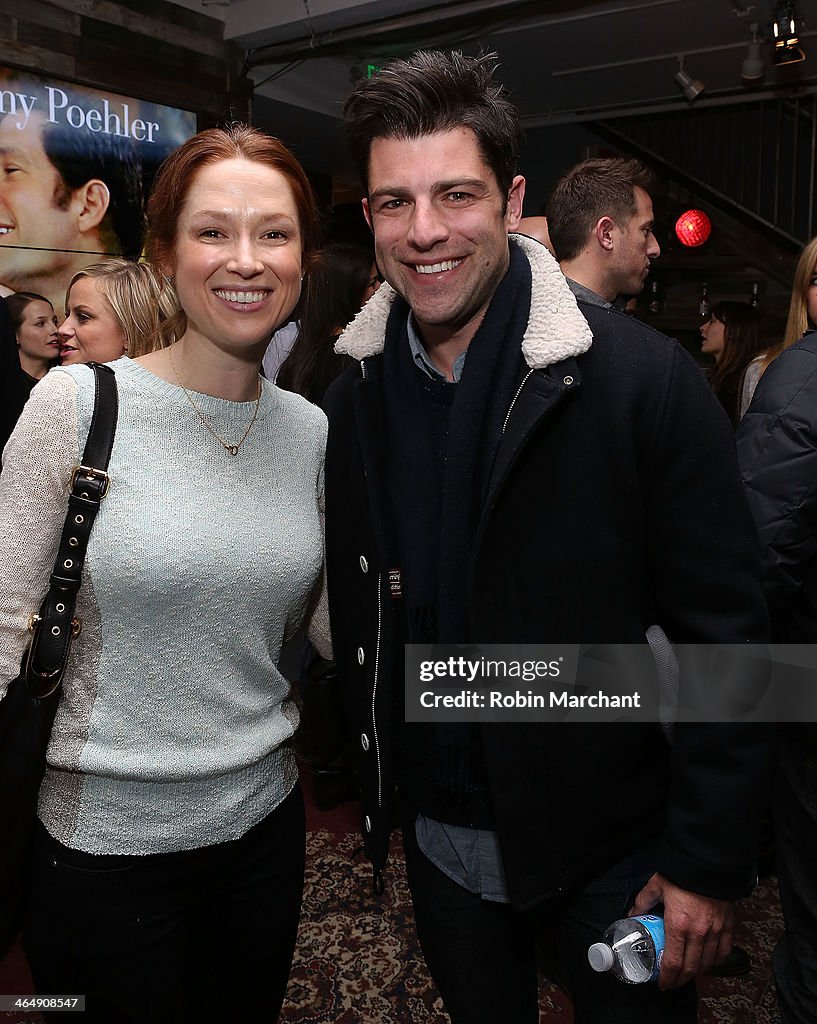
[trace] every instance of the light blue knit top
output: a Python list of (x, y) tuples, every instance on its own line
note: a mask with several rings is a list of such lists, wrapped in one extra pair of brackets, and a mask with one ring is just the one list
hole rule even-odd
[[(48, 755), (49, 768), (41, 791), (39, 813), (49, 832), (67, 846), (93, 853), (145, 854), (201, 847), (241, 836), (287, 796), (297, 778), (293, 755), (287, 744), (298, 721), (277, 663), (284, 638), (301, 622), (322, 565), (322, 472), (327, 423), (321, 410), (265, 381), (255, 424), (235, 457), (226, 452), (204, 426), (181, 390), (126, 357), (115, 361), (120, 410), (110, 467), (111, 485), (93, 529), (77, 609), (84, 625), (72, 651)], [(17, 671), (26, 640), (25, 622), (47, 588), (67, 504), (68, 477), (84, 446), (93, 407), (93, 374), (87, 366), (54, 369), (36, 388), (5, 451), (0, 491), (0, 694)], [(195, 402), (222, 438), (236, 443), (251, 419), (254, 406), (194, 393)]]

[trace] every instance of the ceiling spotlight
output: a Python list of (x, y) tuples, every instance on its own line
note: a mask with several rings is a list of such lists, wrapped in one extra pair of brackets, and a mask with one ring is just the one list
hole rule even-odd
[(758, 25), (754, 23), (749, 26), (752, 33), (752, 40), (748, 45), (747, 54), (742, 64), (741, 71), (741, 76), (744, 81), (749, 83), (762, 80), (765, 73), (765, 63), (761, 54), (761, 43), (758, 38)]
[(690, 102), (694, 101), (701, 92), (704, 91), (705, 86), (700, 80), (694, 79), (684, 70), (684, 59), (682, 55), (679, 59), (679, 70), (675, 76), (675, 81), (681, 88), (687, 100)]
[(774, 62), (777, 66), (804, 61), (806, 55), (800, 45), (799, 31), (802, 26), (802, 21), (797, 12), (795, 3), (791, 0), (777, 0), (774, 8), (773, 21), (774, 45)]

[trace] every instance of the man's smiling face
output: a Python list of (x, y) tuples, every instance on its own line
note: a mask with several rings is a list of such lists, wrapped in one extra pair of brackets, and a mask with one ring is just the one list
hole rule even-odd
[(70, 193), (66, 193), (60, 176), (43, 149), (42, 136), (44, 117), (41, 113), (32, 115), (23, 129), (17, 128), (19, 118), (11, 113), (0, 120), (0, 282), (16, 290), (39, 290), (35, 285), (67, 264), (71, 258), (67, 250), (78, 249), (77, 215)]
[(374, 233), (377, 262), (384, 277), (409, 304), (422, 333), (444, 341), (446, 335), (473, 335), (509, 265), (508, 232), (516, 229), (521, 213), (525, 179), (515, 178), (508, 197), (501, 193), (495, 175), (480, 151), (475, 134), (465, 127), (414, 138), (376, 138), (372, 143), (369, 162), (368, 200), (364, 200), (364, 210)]

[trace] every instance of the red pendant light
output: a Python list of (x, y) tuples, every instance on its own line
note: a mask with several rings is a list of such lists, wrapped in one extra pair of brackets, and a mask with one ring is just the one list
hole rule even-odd
[(690, 209), (681, 214), (676, 223), (675, 228), (676, 235), (681, 244), (688, 247), (696, 247), (704, 244), (710, 237), (712, 226), (710, 218), (704, 211), (697, 209)]

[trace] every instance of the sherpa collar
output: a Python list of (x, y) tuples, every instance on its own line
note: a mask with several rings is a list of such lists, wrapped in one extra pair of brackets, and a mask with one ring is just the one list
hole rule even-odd
[[(557, 262), (542, 244), (523, 235), (513, 234), (510, 238), (526, 255), (530, 264), (532, 281), (530, 318), (522, 341), (522, 354), (531, 369), (543, 369), (564, 359), (581, 355), (592, 346), (592, 333), (579, 309)], [(340, 336), (335, 345), (335, 352), (360, 360), (382, 353), (388, 316), (397, 292), (385, 281)]]

